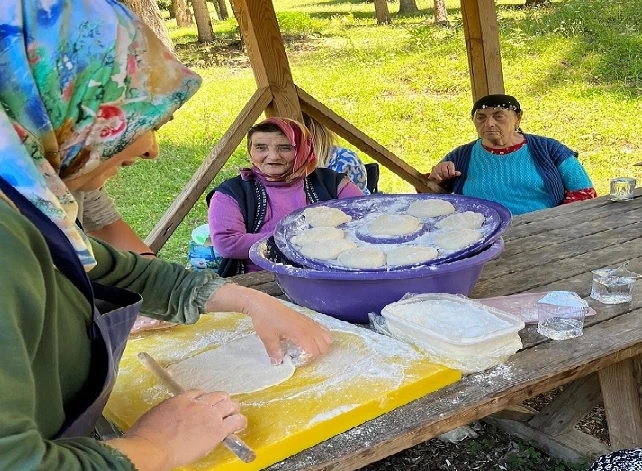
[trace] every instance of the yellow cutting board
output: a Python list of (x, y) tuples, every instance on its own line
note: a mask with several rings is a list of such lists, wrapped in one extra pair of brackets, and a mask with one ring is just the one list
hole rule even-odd
[[(334, 340), (330, 352), (309, 365), (298, 368), (292, 378), (276, 386), (261, 391), (235, 396), (248, 420), (248, 428), (238, 434), (257, 454), (256, 461), (244, 464), (223, 446), (217, 447), (213, 452), (183, 470), (250, 471), (262, 469), (364, 422), (460, 379), (460, 372), (428, 362), (417, 349), (407, 344), (373, 332), (288, 303), (297, 310), (311, 316), (331, 329)], [(116, 385), (105, 411), (106, 417), (124, 431), (152, 406), (169, 397), (169, 392), (137, 359), (136, 354), (145, 350), (164, 367), (253, 332), (249, 317), (234, 313), (217, 313), (203, 316), (195, 325), (147, 332), (132, 336), (124, 353)]]

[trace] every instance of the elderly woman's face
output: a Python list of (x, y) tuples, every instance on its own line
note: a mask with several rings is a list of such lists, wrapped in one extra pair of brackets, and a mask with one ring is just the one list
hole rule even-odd
[(293, 168), (296, 152), (295, 148), (284, 134), (279, 132), (256, 132), (251, 136), (250, 159), (253, 165), (259, 169), (264, 175), (277, 177), (287, 173)]
[(517, 133), (521, 119), (521, 115), (517, 115), (514, 111), (501, 108), (486, 108), (476, 110), (473, 117), (473, 121), (479, 137), (487, 144), (495, 146), (512, 145), (511, 140)]
[(123, 151), (102, 162), (92, 170), (73, 179), (65, 180), (66, 186), (72, 191), (89, 191), (101, 188), (107, 180), (117, 174), (120, 168), (133, 165), (138, 157), (148, 159), (153, 159), (158, 156), (159, 150), (154, 131), (148, 131), (127, 147)]

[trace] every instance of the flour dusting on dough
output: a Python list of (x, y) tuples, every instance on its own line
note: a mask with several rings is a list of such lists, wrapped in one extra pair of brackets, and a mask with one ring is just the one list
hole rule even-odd
[(177, 382), (187, 389), (202, 389), (209, 392), (218, 391), (224, 391), (231, 395), (254, 392), (276, 385), (290, 378), (294, 374), (295, 368), (290, 357), (285, 355), (282, 365), (272, 365), (270, 360), (260, 339), (257, 335), (249, 335), (211, 350), (206, 351), (169, 367), (168, 370)]

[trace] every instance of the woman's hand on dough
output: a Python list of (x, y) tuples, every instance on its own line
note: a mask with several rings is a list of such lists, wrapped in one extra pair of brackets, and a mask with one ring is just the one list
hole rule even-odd
[(175, 396), (161, 403), (144, 414), (128, 431), (123, 437), (105, 442), (109, 446), (116, 448), (127, 456), (139, 470), (168, 470), (187, 465), (204, 456), (231, 434), (243, 430), (247, 424), (247, 419), (240, 414), (239, 403), (222, 392), (207, 393), (199, 390), (191, 390)]
[(439, 182), (441, 182), (461, 175), (461, 172), (455, 169), (454, 163), (449, 161), (439, 163), (433, 167), (430, 174), (429, 179)]
[(281, 364), (284, 355), (281, 340), (290, 339), (312, 358), (319, 356), (328, 350), (332, 340), (329, 330), (325, 327), (306, 316), (293, 310), (274, 298), (264, 293), (230, 283), (223, 286), (215, 291), (206, 305), (207, 311), (230, 311), (241, 312), (251, 316), (255, 330), (263, 342), (273, 364)]
[(281, 343), (281, 339), (288, 339), (298, 345), (307, 358), (311, 360), (327, 351), (332, 341), (330, 333), (328, 329), (310, 318), (289, 308), (275, 299), (270, 298), (275, 304), (264, 311), (256, 312), (252, 316), (253, 325), (257, 333), (263, 342), (273, 364), (278, 364), (282, 362), (284, 353)]

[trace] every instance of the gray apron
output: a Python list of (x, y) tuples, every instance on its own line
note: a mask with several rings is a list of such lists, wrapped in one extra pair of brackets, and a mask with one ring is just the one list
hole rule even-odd
[(130, 331), (139, 312), (142, 300), (140, 295), (127, 290), (91, 282), (70, 242), (61, 230), (47, 217), (5, 180), (0, 176), (0, 189), (16, 206), (22, 215), (38, 228), (46, 241), (55, 265), (83, 294), (93, 308), (92, 320), (87, 329), (87, 334), (91, 341), (91, 359), (89, 384), (82, 398), (77, 399), (74, 403), (64, 405), (66, 417), (65, 422), (54, 438), (88, 436), (101, 414), (114, 385), (118, 367)]

